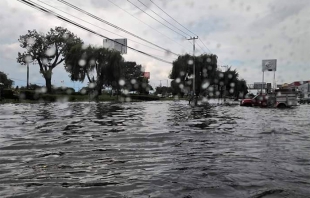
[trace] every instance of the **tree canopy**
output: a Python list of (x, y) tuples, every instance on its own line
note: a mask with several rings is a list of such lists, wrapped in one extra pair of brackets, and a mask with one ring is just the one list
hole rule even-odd
[(116, 51), (107, 49), (102, 47), (97, 48), (89, 45), (90, 46), (84, 47), (81, 43), (71, 48), (65, 59), (65, 68), (69, 75), (71, 80), (84, 82), (85, 78), (87, 77), (89, 83), (97, 90), (98, 94), (101, 94), (102, 86), (111, 86), (116, 89), (119, 90), (124, 84), (120, 82), (121, 80), (122, 67), (124, 64), (124, 60), (120, 53)]
[(12, 87), (12, 86), (14, 82), (14, 81), (8, 78), (7, 74), (4, 74), (6, 73), (0, 71), (0, 83), (3, 83), (2, 87), (3, 86), (4, 88), (8, 88)]
[(27, 34), (21, 35), (18, 41), (20, 42), (20, 46), (26, 50), (22, 53), (18, 52), (17, 62), (25, 66), (27, 63), (34, 62), (39, 65), (40, 72), (45, 79), (46, 83), (47, 92), (51, 93), (52, 89), (51, 82), (52, 75), (52, 71), (55, 67), (59, 65), (64, 61), (67, 54), (72, 47), (79, 43), (82, 43), (82, 40), (72, 33), (65, 28), (61, 27), (55, 27), (55, 29), (50, 28), (50, 31), (45, 34), (37, 32), (36, 30), (29, 30)]
[(214, 54), (203, 54), (194, 58), (194, 57), (188, 54), (178, 57), (173, 63), (172, 70), (169, 77), (173, 79), (171, 83), (172, 91), (174, 95), (179, 94), (182, 96), (185, 94), (190, 94), (193, 90), (193, 64), (195, 61), (195, 95), (198, 96), (202, 94), (204, 95), (215, 96), (221, 97), (224, 94), (230, 96), (238, 97), (242, 97), (248, 92), (245, 80), (239, 80), (239, 75), (237, 71), (233, 70), (229, 67), (226, 71), (220, 71), (217, 65), (217, 61), (218, 57)]

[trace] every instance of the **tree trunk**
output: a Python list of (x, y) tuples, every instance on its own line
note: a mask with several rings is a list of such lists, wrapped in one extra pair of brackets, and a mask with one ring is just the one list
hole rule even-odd
[(51, 78), (45, 78), (46, 84), (47, 93), (52, 93), (52, 89)]

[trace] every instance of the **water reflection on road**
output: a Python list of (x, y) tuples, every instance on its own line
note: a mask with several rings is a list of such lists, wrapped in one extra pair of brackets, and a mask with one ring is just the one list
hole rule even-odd
[(195, 108), (188, 106), (186, 102), (159, 102), (131, 103), (120, 104), (114, 103), (62, 103), (40, 104), (6, 104), (0, 106), (0, 197), (7, 197), (141, 197), (263, 197), (307, 197), (310, 193), (310, 147), (309, 118), (310, 106), (302, 106), (287, 110), (248, 108), (236, 106), (211, 105)]

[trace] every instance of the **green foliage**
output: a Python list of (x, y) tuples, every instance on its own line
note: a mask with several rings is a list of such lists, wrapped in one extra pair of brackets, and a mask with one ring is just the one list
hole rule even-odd
[(33, 62), (39, 65), (40, 72), (46, 81), (46, 85), (48, 93), (52, 93), (51, 77), (52, 79), (52, 70), (64, 61), (66, 56), (71, 48), (77, 44), (81, 44), (82, 43), (81, 39), (65, 28), (59, 27), (55, 27), (55, 29), (51, 28), (49, 32), (46, 34), (39, 33), (35, 30), (29, 30), (27, 34), (21, 35), (18, 41), (20, 42), (20, 46), (26, 50), (22, 53), (18, 52), (17, 62), (23, 65)]
[(6, 73), (0, 71), (0, 83), (3, 83), (3, 85), (0, 85), (1, 86), (3, 87), (1, 88), (11, 88), (14, 82), (14, 81), (8, 78), (7, 74), (4, 74)]

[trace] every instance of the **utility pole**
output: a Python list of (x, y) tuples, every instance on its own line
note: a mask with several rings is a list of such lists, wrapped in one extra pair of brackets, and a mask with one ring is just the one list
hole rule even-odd
[[(195, 82), (196, 84), (195, 79), (195, 73), (196, 75), (195, 68), (195, 40), (198, 39), (198, 36), (194, 37), (190, 37), (189, 39), (186, 40), (193, 40), (193, 91), (192, 95), (193, 99), (195, 95)], [(197, 100), (195, 100), (195, 105), (197, 102)]]
[(27, 89), (29, 89), (29, 63), (27, 63)]
[[(223, 88), (224, 89), (223, 91), (224, 93), (223, 92), (224, 96), (224, 102), (226, 102), (226, 87), (225, 82)], [(228, 70), (228, 66), (220, 66), (225, 68), (227, 69), (223, 72), (227, 72)], [(225, 73), (224, 76), (224, 81), (226, 80), (225, 77)]]

